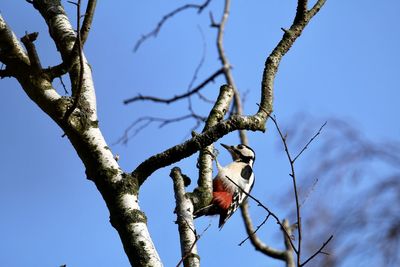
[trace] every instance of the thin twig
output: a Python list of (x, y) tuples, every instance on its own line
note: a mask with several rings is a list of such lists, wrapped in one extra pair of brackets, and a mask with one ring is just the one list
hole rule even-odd
[(332, 234), (323, 244), (320, 248), (320, 249), (316, 251), (313, 255), (308, 258), (307, 260), (300, 264), (300, 267), (304, 266), (305, 265), (310, 261), (316, 256), (321, 253), (322, 254), (328, 254), (324, 252), (322, 252), (322, 251), (327, 244), (332, 240), (333, 236)]
[(261, 224), (257, 226), (255, 230), (242, 241), (237, 245), (241, 246), (244, 243), (249, 239), (250, 239), (250, 235), (251, 236), (257, 233), (257, 232), (267, 221), (271, 214), (269, 212), (266, 217)]
[[(134, 137), (152, 123), (157, 122), (161, 123), (157, 127), (162, 128), (167, 125), (173, 123), (185, 120), (191, 118), (195, 119), (197, 121), (203, 121), (206, 119), (204, 118), (192, 113), (187, 115), (182, 116), (168, 119), (166, 118), (153, 117), (149, 116), (139, 118), (132, 123), (124, 132), (123, 136), (113, 143), (113, 145), (120, 143), (127, 144), (130, 138)], [(144, 124), (139, 126), (135, 129), (136, 125), (138, 125), (143, 122), (144, 122)], [(136, 129), (134, 130), (133, 134), (128, 135), (131, 130)]]
[(276, 221), (280, 226), (285, 233), (286, 235), (289, 239), (292, 247), (295, 252), (298, 253), (297, 251), (298, 251), (294, 245), (291, 239), (291, 236), (287, 233), (286, 229), (282, 224), (277, 216), (267, 207), (260, 201), (247, 192), (243, 189), (229, 177), (227, 176), (225, 176), (226, 178), (236, 186), (248, 197), (254, 200), (258, 205), (268, 212), (268, 215), (271, 215)]
[(179, 267), (190, 254), (193, 249), (193, 248), (203, 235), (211, 226), (211, 224), (209, 224), (202, 232), (201, 234), (197, 235), (195, 231), (192, 228), (191, 230), (195, 233), (196, 237), (196, 238), (192, 245), (191, 246), (190, 250), (183, 256), (176, 266), (177, 267)]
[(59, 79), (62, 86), (64, 90), (64, 91), (65, 94), (69, 94), (68, 89), (67, 91), (66, 86), (62, 78), (62, 76), (59, 76)]
[[(225, 55), (224, 47), (223, 43), (224, 39), (225, 26), (228, 20), (230, 11), (230, 7), (231, 1), (229, 0), (225, 0), (224, 9), (222, 17), (219, 23), (215, 23), (213, 16), (210, 13), (212, 27), (217, 28), (217, 37), (216, 41), (219, 57), (222, 67), (224, 71), (224, 76), (227, 83), (233, 87), (234, 91), (234, 102), (233, 100), (232, 110), (235, 110), (237, 114), (242, 115), (243, 111), (242, 103), (239, 91), (236, 86), (231, 69), (231, 65), (226, 54)], [(239, 130), (239, 137), (242, 143), (248, 143), (247, 136), (244, 130)]]
[(137, 96), (123, 101), (124, 104), (129, 104), (133, 102), (140, 101), (149, 101), (168, 104), (188, 97), (193, 94), (197, 93), (199, 91), (209, 83), (211, 82), (217, 77), (223, 73), (223, 69), (219, 69), (204, 81), (200, 84), (191, 90), (183, 94), (174, 96), (174, 97), (167, 99), (160, 98), (151, 96), (145, 96), (139, 95)]
[(286, 140), (286, 136), (283, 135), (278, 124), (275, 116), (269, 116), (270, 118), (274, 123), (282, 141), (288, 159), (290, 164), (291, 172), (290, 176), (292, 179), (296, 205), (297, 224), (298, 242), (297, 247), (298, 245), (297, 256), (297, 265), (300, 266), (301, 254), (302, 231), (302, 226), (300, 208), (298, 192), (296, 177), (294, 166), (294, 161), (293, 161), (290, 153), (288, 147)]
[(294, 163), (297, 159), (308, 147), (318, 135), (320, 135), (321, 132), (324, 127), (325, 125), (326, 127), (327, 122), (327, 120), (319, 129), (317, 133), (315, 134), (314, 135), (302, 149), (297, 155), (297, 156), (294, 157), (293, 162)]
[(146, 34), (142, 35), (142, 36), (136, 43), (134, 47), (134, 52), (138, 52), (137, 51), (144, 42), (151, 37), (157, 37), (158, 34), (165, 22), (177, 14), (185, 10), (194, 8), (198, 10), (198, 13), (201, 13), (208, 5), (211, 1), (212, 0), (206, 0), (203, 4), (199, 5), (200, 4), (186, 4), (180, 7), (179, 7), (163, 16), (154, 29)]

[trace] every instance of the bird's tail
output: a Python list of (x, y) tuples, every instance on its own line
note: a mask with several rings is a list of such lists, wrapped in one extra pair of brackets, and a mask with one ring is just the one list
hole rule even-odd
[(220, 213), (219, 212), (218, 206), (214, 205), (215, 204), (211, 204), (209, 205), (204, 207), (194, 212), (194, 214), (193, 214), (195, 219), (202, 216), (216, 215)]

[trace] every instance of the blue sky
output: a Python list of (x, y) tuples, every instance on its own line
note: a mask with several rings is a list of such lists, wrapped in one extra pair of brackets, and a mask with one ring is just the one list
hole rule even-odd
[[(63, 133), (24, 93), (15, 80), (4, 79), (0, 81), (0, 119), (2, 126), (0, 133), (1, 154), (0, 205), (2, 212), (0, 223), (0, 266), (60, 266), (129, 266), (116, 232), (109, 223), (108, 212), (100, 195), (93, 184), (85, 178), (83, 165), (67, 139), (61, 137)], [(399, 2), (394, 0), (380, 1), (328, 1), (326, 5), (311, 22), (302, 35), (282, 61), (275, 84), (274, 110), (282, 124), (290, 121), (300, 112), (311, 114), (323, 123), (327, 118), (332, 116), (348, 120), (372, 139), (399, 139), (399, 94), (400, 31), (398, 24)], [(146, 1), (142, 4), (135, 1), (99, 1), (94, 23), (84, 50), (92, 66), (98, 101), (100, 128), (110, 144), (119, 138), (132, 121), (144, 115), (172, 117), (183, 114), (188, 106), (186, 100), (170, 106), (141, 103), (124, 106), (121, 101), (139, 93), (166, 97), (186, 91), (203, 51), (202, 31), (206, 45), (205, 63), (198, 76), (199, 83), (219, 67), (215, 46), (215, 30), (208, 27), (210, 9), (217, 19), (222, 12), (220, 1), (214, 1), (209, 9), (200, 15), (193, 11), (186, 11), (165, 24), (158, 37), (147, 41), (136, 54), (132, 52), (135, 41), (144, 33), (150, 31), (164, 14), (187, 2), (183, 1)], [(257, 109), (261, 76), (265, 59), (282, 35), (281, 27), (289, 27), (295, 11), (295, 1), (233, 1), (230, 18), (226, 27), (225, 44), (226, 52), (233, 66), (233, 72), (238, 88), (246, 94), (245, 111), (250, 114)], [(165, 266), (174, 266), (180, 259), (178, 238), (173, 211), (174, 207), (172, 187), (168, 167), (155, 173), (143, 186), (140, 196), (140, 205), (147, 214), (151, 233)], [(247, 244), (241, 247), (236, 246), (246, 236), (240, 217), (236, 214), (221, 232), (217, 230), (217, 219), (200, 219), (197, 225), (200, 233), (211, 221), (212, 225), (199, 242), (199, 251), (203, 266), (217, 266), (225, 263), (231, 266), (283, 266), (280, 262), (266, 259)], [(250, 141), (257, 154), (255, 169), (257, 183), (252, 193), (266, 203), (283, 219), (288, 212), (279, 208), (278, 199), (289, 187), (288, 167), (283, 155), (275, 150), (276, 135), (270, 123), (269, 129), (266, 133), (249, 133)], [(192, 120), (162, 128), (152, 125), (132, 139), (127, 146), (112, 145), (113, 152), (120, 155), (121, 166), (126, 171), (131, 170), (146, 158), (182, 141), (193, 125)], [(54, 45), (50, 41), (45, 24), (36, 10), (24, 1), (0, 0), (0, 11), (19, 38), (26, 32), (39, 31), (37, 46), (43, 67), (61, 62)], [(264, 230), (262, 238), (276, 247), (282, 247), (281, 237), (275, 224), (271, 222)], [(195, 156), (176, 164), (194, 180), (196, 176)], [(215, 98), (219, 87), (224, 81), (220, 78), (203, 91), (209, 98)], [(257, 223), (263, 220), (264, 212), (251, 203), (251, 210)], [(233, 144), (238, 142), (236, 132), (221, 139), (224, 143)], [(195, 107), (199, 113), (207, 114), (210, 106), (203, 104)], [(71, 18), (75, 21), (75, 12), (71, 5), (63, 1)], [(218, 146), (222, 163), (230, 161), (226, 153)], [(60, 94), (62, 89), (56, 81)]]

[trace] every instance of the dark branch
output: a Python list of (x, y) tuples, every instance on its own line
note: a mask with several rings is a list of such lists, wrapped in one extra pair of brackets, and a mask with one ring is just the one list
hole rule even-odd
[[(236, 87), (231, 69), (231, 65), (225, 53), (223, 44), (225, 28), (226, 23), (227, 23), (230, 11), (230, 0), (225, 0), (224, 9), (223, 14), (219, 23), (215, 23), (214, 19), (211, 13), (210, 14), (212, 28), (213, 27), (217, 28), (217, 37), (216, 41), (219, 57), (222, 67), (224, 76), (227, 84), (231, 85), (234, 90), (234, 99), (232, 107), (236, 112), (237, 114), (242, 115), (243, 111), (242, 103), (239, 91)], [(244, 131), (239, 131), (239, 136), (241, 140), (241, 143), (245, 144), (248, 143), (247, 136)]]
[(2, 79), (6, 77), (13, 77), (13, 72), (10, 70), (6, 68), (7, 69), (0, 69), (0, 79)]
[(293, 162), (294, 163), (297, 159), (308, 147), (321, 132), (324, 127), (326, 126), (327, 122), (325, 122), (320, 128), (318, 131), (308, 142), (296, 156), (294, 157)]
[(80, 30), (81, 46), (83, 46), (84, 45), (86, 41), (91, 28), (91, 26), (96, 8), (97, 0), (89, 0), (84, 17), (84, 18), (81, 29)]
[(261, 224), (258, 225), (255, 230), (251, 233), (242, 241), (238, 244), (240, 246), (244, 244), (247, 240), (251, 238), (251, 236), (255, 235), (260, 228), (266, 223), (271, 214), (268, 213), (266, 217)]
[(295, 252), (298, 253), (296, 248), (291, 240), (291, 236), (287, 233), (286, 229), (282, 224), (278, 217), (267, 207), (260, 201), (247, 192), (243, 189), (229, 177), (228, 176), (224, 176), (237, 187), (248, 197), (255, 201), (258, 205), (259, 206), (263, 208), (263, 209), (267, 211), (268, 215), (272, 216), (280, 226), (285, 233), (286, 235), (289, 239), (292, 247)]
[[(173, 118), (168, 118), (170, 119), (164, 118), (152, 117), (148, 116), (139, 118), (132, 123), (124, 132), (123, 136), (118, 139), (114, 144), (122, 143), (126, 145), (129, 140), (129, 139), (134, 137), (151, 124), (154, 123), (159, 122), (159, 126), (157, 127), (161, 128), (169, 124), (182, 121), (188, 119), (192, 118), (198, 121), (200, 120), (204, 122), (205, 118), (197, 116), (198, 115), (192, 114), (182, 116)], [(143, 121), (145, 123), (141, 125), (140, 125)], [(129, 134), (133, 129), (133, 133)]]
[(322, 252), (322, 251), (327, 244), (332, 240), (333, 236), (332, 234), (327, 240), (328, 241), (325, 241), (318, 251), (317, 251), (305, 261), (301, 264), (300, 263), (300, 267), (304, 266), (305, 265), (315, 257), (319, 254), (322, 253), (320, 254), (325, 254), (325, 255), (328, 253)]
[(191, 90), (183, 94), (179, 95), (173, 97), (168, 99), (164, 99), (150, 96), (145, 96), (139, 95), (135, 97), (125, 100), (124, 99), (124, 104), (127, 104), (138, 101), (149, 101), (168, 104), (188, 97), (198, 92), (203, 88), (209, 83), (213, 81), (217, 77), (223, 73), (223, 69), (219, 69), (213, 74), (208, 78), (200, 84)]
[(158, 34), (165, 22), (177, 14), (185, 10), (190, 9), (197, 9), (200, 14), (208, 5), (211, 1), (212, 0), (206, 0), (203, 4), (199, 5), (200, 4), (187, 4), (177, 8), (163, 16), (162, 18), (154, 29), (148, 33), (143, 35), (136, 43), (134, 47), (134, 52), (136, 52), (145, 41), (151, 37), (157, 37)]
[(298, 192), (296, 177), (294, 165), (294, 161), (293, 161), (287, 145), (286, 138), (282, 133), (275, 117), (269, 116), (275, 125), (284, 146), (285, 151), (290, 164), (291, 172), (290, 176), (292, 179), (296, 205), (297, 225), (298, 225), (297, 229), (298, 237), (298, 242), (297, 261), (297, 265), (300, 266), (302, 238), (302, 223), (301, 219), (300, 206)]

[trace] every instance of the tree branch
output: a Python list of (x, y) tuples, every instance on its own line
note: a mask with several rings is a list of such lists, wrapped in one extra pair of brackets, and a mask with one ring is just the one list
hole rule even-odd
[(6, 69), (2, 71), (4, 76), (1, 77), (13, 76), (14, 70), (21, 70), (19, 71), (26, 70), (29, 66), (30, 62), (28, 57), (20, 43), (13, 32), (9, 27), (3, 18), (0, 13), (0, 61), (6, 65)]
[[(183, 262), (185, 267), (195, 267), (200, 266), (200, 258), (198, 255), (196, 243), (197, 241), (197, 235), (195, 229), (193, 218), (193, 204), (189, 197), (186, 194), (185, 189), (185, 185), (184, 176), (181, 171), (178, 167), (174, 167), (171, 171), (170, 176), (173, 180), (176, 204), (176, 208), (175, 211), (177, 215), (177, 222), (179, 231), (181, 247), (181, 253)], [(177, 266), (181, 265), (178, 262)]]
[[(265, 122), (267, 115), (263, 113), (261, 115), (257, 114), (253, 116), (234, 116), (217, 124), (204, 132), (195, 136), (183, 143), (175, 146), (149, 158), (143, 162), (132, 172), (132, 176), (136, 179), (138, 179), (138, 184), (140, 185), (155, 171), (161, 168), (172, 164), (195, 153), (201, 149), (209, 145), (230, 132), (241, 129), (256, 131), (265, 131)], [(227, 87), (222, 87), (222, 90), (226, 90)]]
[[(230, 9), (230, 0), (225, 0), (224, 9), (222, 17), (218, 25), (212, 20), (212, 26), (217, 28), (218, 33), (217, 34), (217, 48), (223, 71), (226, 83), (232, 86), (235, 93), (234, 96), (234, 100), (233, 107), (235, 107), (237, 114), (242, 115), (243, 113), (243, 109), (240, 94), (235, 84), (233, 76), (231, 69), (231, 65), (224, 51), (223, 40), (225, 28), (229, 15)], [(248, 144), (247, 136), (244, 130), (240, 130), (239, 133), (239, 138), (243, 144)]]
[[(181, 121), (192, 118), (196, 120), (197, 121), (205, 121), (206, 119), (207, 118), (200, 117), (194, 114), (190, 114), (182, 116), (173, 118), (162, 118), (146, 116), (145, 117), (141, 117), (136, 120), (125, 130), (123, 135), (116, 141), (113, 143), (116, 144), (120, 143), (127, 144), (130, 138), (134, 137), (147, 127), (154, 122), (158, 122), (159, 123), (158, 127), (161, 128), (169, 124)], [(143, 121), (145, 123), (141, 125), (140, 125)], [(134, 132), (130, 134), (129, 134), (132, 130)]]
[(97, 3), (97, 0), (89, 0), (87, 5), (86, 10), (84, 17), (83, 24), (82, 22), (82, 27), (80, 28), (81, 46), (85, 46), (84, 45), (88, 37), (93, 19)]
[(293, 159), (293, 164), (299, 157), (308, 147), (321, 132), (324, 127), (326, 126), (327, 122), (325, 122), (320, 128), (316, 134), (314, 134), (314, 135), (308, 142), (301, 150)]
[(230, 177), (226, 176), (224, 176), (245, 194), (245, 195), (253, 200), (261, 207), (265, 210), (267, 211), (268, 215), (272, 216), (281, 227), (284, 231), (286, 235), (290, 241), (292, 247), (297, 254), (297, 252), (296, 248), (294, 245), (291, 240), (291, 237), (286, 230), (285, 226), (284, 228), (278, 217), (267, 207), (260, 201), (247, 192), (231, 179)]
[[(256, 235), (257, 229), (255, 230), (253, 226), (249, 212), (248, 206), (248, 202), (246, 201), (242, 204), (241, 209), (241, 213), (245, 224), (247, 235), (255, 249), (268, 256), (273, 258), (282, 260), (286, 260), (286, 256), (285, 251), (278, 250), (271, 247), (267, 245)], [(268, 211), (266, 218), (267, 220), (270, 216), (270, 213)]]
[[(195, 210), (203, 207), (209, 204), (212, 199), (213, 183), (212, 185), (213, 173), (213, 158), (212, 154), (214, 147), (212, 143), (210, 145), (201, 149), (199, 154), (198, 161), (199, 174), (198, 183), (198, 187), (194, 191), (192, 195), (192, 201), (195, 206)], [(212, 127), (216, 125), (223, 120), (225, 116), (231, 102), (234, 93), (232, 88), (230, 85), (221, 87), (220, 92), (216, 101), (208, 117), (202, 132), (205, 132)]]
[(272, 103), (273, 95), (273, 89), (275, 77), (278, 70), (278, 68), (283, 56), (287, 53), (296, 40), (302, 33), (302, 32), (309, 22), (318, 12), (325, 2), (325, 0), (319, 0), (311, 11), (307, 12), (307, 16), (300, 15), (305, 11), (303, 11), (307, 1), (299, 0), (297, 6), (297, 11), (296, 16), (290, 28), (286, 30), (281, 40), (273, 50), (266, 60), (262, 78), (261, 88), (262, 94), (260, 106), (259, 111), (264, 110), (266, 111), (266, 114), (271, 114), (273, 107)]
[(305, 265), (315, 257), (319, 254), (323, 252), (322, 251), (327, 244), (332, 240), (333, 236), (332, 234), (323, 244), (316, 252), (305, 261), (301, 264), (300, 263), (300, 267), (301, 267)]
[(270, 116), (271, 119), (275, 125), (281, 139), (284, 146), (285, 152), (287, 157), (290, 164), (291, 172), (290, 177), (292, 178), (294, 194), (295, 198), (296, 205), (297, 227), (298, 240), (297, 251), (297, 266), (299, 267), (300, 265), (301, 258), (302, 232), (302, 223), (301, 219), (300, 206), (298, 192), (296, 177), (294, 166), (294, 162), (289, 151), (288, 146), (286, 140), (286, 136), (283, 135), (280, 129), (276, 119), (275, 117)]
[(179, 7), (163, 16), (162, 18), (154, 29), (148, 33), (143, 35), (136, 43), (134, 47), (134, 52), (136, 52), (145, 41), (151, 37), (157, 37), (158, 34), (165, 22), (177, 14), (185, 10), (190, 9), (197, 9), (200, 14), (208, 5), (211, 1), (212, 0), (206, 0), (203, 4), (199, 5), (200, 4), (186, 4), (180, 7)]
[(73, 1), (68, 1), (68, 2), (76, 5), (77, 12), (76, 17), (77, 15), (77, 31), (76, 29), (77, 35), (74, 47), (76, 44), (77, 46), (78, 51), (79, 69), (79, 75), (77, 81), (76, 90), (72, 90), (73, 96), (73, 102), (71, 107), (69, 107), (65, 113), (63, 120), (67, 122), (69, 117), (74, 111), (78, 106), (82, 91), (83, 77), (85, 69), (84, 70), (83, 54), (83, 50), (81, 37), (80, 24), (80, 19), (81, 15), (80, 14), (81, 0), (78, 0), (77, 3), (71, 2)]
[(150, 96), (145, 96), (139, 95), (135, 97), (128, 99), (124, 100), (123, 104), (129, 104), (133, 102), (140, 101), (149, 101), (168, 104), (188, 97), (196, 93), (197, 93), (209, 83), (213, 81), (216, 78), (223, 73), (223, 69), (220, 69), (215, 72), (209, 77), (197, 86), (191, 90), (183, 94), (174, 96), (174, 97), (166, 99)]
[(37, 39), (39, 32), (35, 32), (30, 34), (26, 33), (25, 36), (21, 38), (21, 41), (24, 45), (28, 53), (29, 61), (30, 59), (30, 64), (32, 69), (37, 72), (42, 70), (42, 68), (39, 57), (37, 53), (36, 48), (33, 42)]

